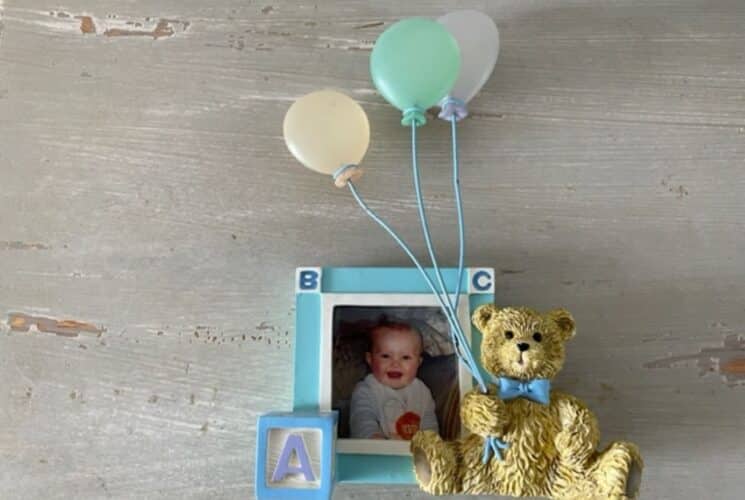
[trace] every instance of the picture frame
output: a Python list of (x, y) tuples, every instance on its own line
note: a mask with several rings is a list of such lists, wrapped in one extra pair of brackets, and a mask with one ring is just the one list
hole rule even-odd
[[(332, 411), (334, 311), (341, 307), (419, 308), (439, 308), (439, 303), (417, 268), (379, 268), (297, 267), (295, 278), (296, 302), (296, 333), (294, 353), (294, 388), (293, 411)], [(415, 484), (412, 459), (408, 449), (408, 441), (394, 442), (383, 440), (336, 439), (336, 482), (354, 482), (400, 484)], [(478, 305), (494, 302), (494, 270), (490, 268), (465, 268), (461, 282), (461, 296), (457, 314), (465, 335), (469, 337), (474, 358), (479, 359), (480, 332), (471, 326), (470, 316)], [(458, 269), (446, 268), (441, 270), (446, 289), (451, 296), (456, 292)], [(457, 366), (460, 399), (472, 386), (471, 376), (463, 366)], [(432, 269), (427, 269), (428, 274), (434, 283), (438, 281)]]
[[(400, 315), (408, 313), (416, 313), (420, 316), (430, 314), (441, 317), (441, 324), (446, 322), (436, 298), (433, 294), (412, 293), (408, 294), (383, 294), (379, 293), (367, 294), (345, 294), (327, 293), (322, 295), (322, 326), (320, 375), (319, 404), (321, 412), (337, 409), (332, 395), (334, 387), (338, 387), (338, 382), (335, 383), (335, 370), (338, 360), (334, 350), (338, 344), (336, 324), (340, 312), (359, 313), (368, 310), (368, 315), (387, 314), (398, 320), (404, 320)], [(339, 437), (336, 443), (338, 452), (348, 454), (409, 455), (409, 442), (405, 440), (380, 440)], [(453, 349), (449, 356), (454, 374), (457, 380), (457, 392), (454, 401), (456, 407), (455, 416), (459, 422), (457, 407), (464, 394), (473, 387), (472, 379), (465, 365), (459, 363)], [(457, 313), (461, 324), (470, 324), (468, 305), (465, 300), (460, 302)], [(439, 329), (452, 350), (448, 326)], [(424, 382), (434, 394), (438, 386)], [(359, 351), (359, 364), (365, 365), (363, 358), (364, 351)], [(421, 332), (421, 326), (416, 330), (429, 341), (430, 336)], [(470, 330), (466, 330), (466, 337), (470, 344)]]

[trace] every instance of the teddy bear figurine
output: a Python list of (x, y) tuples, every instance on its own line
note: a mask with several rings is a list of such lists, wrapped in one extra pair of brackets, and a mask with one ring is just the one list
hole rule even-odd
[(432, 494), (476, 494), (548, 497), (558, 499), (630, 499), (636, 497), (641, 480), (642, 460), (636, 445), (621, 441), (613, 442), (604, 451), (597, 451), (599, 432), (596, 416), (579, 400), (568, 394), (551, 390), (550, 383), (562, 367), (565, 356), (565, 342), (575, 335), (575, 321), (568, 311), (559, 308), (543, 314), (526, 307), (499, 308), (488, 303), (477, 308), (471, 319), (482, 333), (481, 356), (482, 367), (492, 376), (494, 383), (485, 394), (476, 389), (465, 395), (461, 407), (461, 421), (472, 434), (455, 441), (445, 441), (433, 431), (418, 431), (411, 442), (416, 477), (421, 489)]

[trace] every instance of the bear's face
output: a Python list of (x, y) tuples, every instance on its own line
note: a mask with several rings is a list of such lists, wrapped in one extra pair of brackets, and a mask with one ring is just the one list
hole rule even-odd
[(488, 303), (477, 308), (472, 317), (473, 322), (483, 334), (481, 349), (481, 359), (483, 367), (493, 375), (525, 380), (537, 378), (552, 379), (562, 367), (565, 355), (564, 343), (575, 334), (575, 323), (570, 313), (563, 309), (556, 309), (544, 314), (540, 314), (533, 310), (525, 307), (500, 309)]

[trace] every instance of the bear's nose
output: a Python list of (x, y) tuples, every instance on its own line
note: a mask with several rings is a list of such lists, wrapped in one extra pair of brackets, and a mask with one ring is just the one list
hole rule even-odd
[(518, 343), (517, 346), (519, 350), (519, 351), (523, 352), (528, 350), (530, 346), (529, 345), (528, 343)]

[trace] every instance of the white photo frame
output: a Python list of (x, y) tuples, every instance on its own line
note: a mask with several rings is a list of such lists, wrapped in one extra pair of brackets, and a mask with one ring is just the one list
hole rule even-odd
[[(334, 311), (336, 307), (350, 306), (367, 307), (428, 307), (439, 308), (439, 302), (433, 294), (359, 293), (350, 294), (344, 293), (324, 293), (321, 299), (321, 334), (319, 388), (319, 410), (329, 412), (332, 408), (333, 359), (333, 333)], [(382, 455), (401, 455), (410, 456), (409, 441), (365, 439), (338, 438), (336, 444), (337, 452), (349, 454)], [(468, 294), (461, 295), (456, 313), (461, 325), (466, 325), (463, 329), (470, 346), (471, 340), (470, 316)], [(473, 380), (464, 363), (458, 363), (458, 385), (460, 401), (473, 386)], [(466, 431), (461, 427), (461, 434)], [(450, 300), (454, 300), (453, 294)]]

